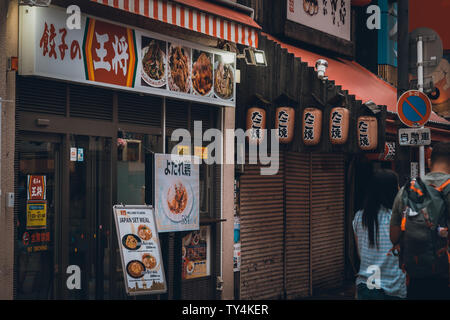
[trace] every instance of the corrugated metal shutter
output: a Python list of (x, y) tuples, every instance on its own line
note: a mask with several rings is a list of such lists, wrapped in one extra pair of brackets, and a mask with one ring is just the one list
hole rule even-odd
[(184, 101), (180, 100), (168, 99), (166, 101), (166, 127), (169, 129), (188, 128), (188, 124), (189, 102)]
[(66, 109), (66, 101), (67, 93), (66, 88), (67, 84), (63, 82), (52, 81), (45, 79), (29, 77), (25, 77), (17, 76), (17, 82), (16, 107), (17, 111), (21, 111), (60, 115), (65, 117)]
[[(240, 178), (241, 259), (240, 284), (241, 299), (268, 299), (281, 297), (285, 288), (287, 298), (291, 299), (313, 295), (321, 291), (338, 287), (344, 282), (344, 245), (345, 175), (344, 156), (340, 154), (319, 154), (287, 152), (285, 158), (280, 155), (280, 172), (275, 176), (260, 176), (260, 165), (246, 165), (244, 173)], [(283, 219), (285, 219), (285, 227), (286, 233), (284, 237)], [(283, 270), (287, 273), (284, 279)], [(285, 261), (283, 255), (285, 249)]]
[(344, 157), (342, 154), (312, 154), (312, 177), (311, 196), (312, 200), (311, 211), (311, 236), (312, 276), (313, 294), (326, 289), (335, 288), (342, 285), (344, 276), (344, 254), (345, 246), (344, 223), (345, 201), (345, 188), (344, 184), (345, 178), (344, 174), (345, 170)]
[(286, 288), (287, 298), (292, 299), (292, 298), (308, 296), (310, 292), (310, 222), (309, 218), (310, 206), (310, 155), (305, 153), (289, 152), (286, 157), (286, 191), (285, 193), (286, 201)]
[(146, 125), (159, 128), (161, 127), (162, 109), (163, 99), (155, 96), (144, 96), (132, 93), (119, 92), (118, 95), (118, 116), (119, 122), (123, 122), (137, 124)]
[(90, 86), (70, 85), (69, 89), (70, 109), (70, 116), (73, 117), (87, 118), (92, 119), (107, 120), (111, 121), (113, 116), (113, 91), (105, 89)]
[(260, 174), (261, 165), (245, 165), (244, 173), (240, 178), (240, 207), (241, 241), (241, 262), (240, 281), (241, 299), (275, 299), (282, 296), (283, 280), (283, 243), (284, 239), (283, 230), (283, 188), (284, 178), (282, 154), (280, 156), (280, 169), (277, 175), (270, 175), (264, 176)]

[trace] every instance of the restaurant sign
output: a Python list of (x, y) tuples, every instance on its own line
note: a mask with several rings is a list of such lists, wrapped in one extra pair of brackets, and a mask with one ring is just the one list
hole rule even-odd
[(154, 154), (154, 186), (155, 212), (156, 220), (159, 232), (169, 232), (199, 230), (199, 167), (200, 159), (192, 156), (167, 154)]
[(350, 41), (351, 5), (351, 0), (331, 0), (327, 1), (309, 0), (287, 0), (287, 19), (306, 26), (332, 35)]
[(66, 25), (67, 16), (65, 9), (53, 6), (46, 8), (21, 6), (20, 18), (19, 74), (39, 76), (139, 92), (226, 106), (235, 106), (236, 85), (235, 78), (236, 54), (206, 47), (154, 33), (107, 21), (82, 14), (80, 29), (69, 29)]
[(124, 274), (125, 286), (127, 294), (131, 295), (152, 294), (165, 293), (167, 289), (160, 243), (154, 216), (154, 212), (152, 206), (127, 206), (117, 205), (113, 207), (113, 213), (115, 221), (122, 263), (122, 267)]

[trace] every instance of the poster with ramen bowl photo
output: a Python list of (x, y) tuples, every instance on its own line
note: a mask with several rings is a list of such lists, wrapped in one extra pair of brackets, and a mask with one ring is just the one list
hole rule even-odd
[(154, 163), (154, 193), (155, 214), (158, 230), (160, 232), (172, 232), (198, 230), (199, 226), (199, 161), (194, 161), (195, 157), (189, 156), (182, 156), (170, 154), (155, 154)]
[(114, 220), (116, 225), (116, 231), (120, 252), (125, 283), (125, 288), (128, 295), (159, 294), (167, 291), (163, 262), (160, 243), (155, 221), (153, 207), (142, 205), (131, 206), (115, 205), (113, 209)]

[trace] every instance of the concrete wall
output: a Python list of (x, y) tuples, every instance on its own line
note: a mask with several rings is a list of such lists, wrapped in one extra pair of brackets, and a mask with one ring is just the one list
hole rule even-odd
[[(13, 207), (7, 207), (7, 194), (14, 192), (14, 158), (15, 136), (15, 103), (11, 102), (2, 103), (1, 146), (1, 187), (0, 210), (0, 299), (13, 299), (13, 293), (14, 240), (14, 224)], [(18, 57), (18, 7), (17, 0), (0, 0), (0, 97), (6, 100), (15, 100), (15, 80), (16, 72), (6, 70), (8, 57)]]

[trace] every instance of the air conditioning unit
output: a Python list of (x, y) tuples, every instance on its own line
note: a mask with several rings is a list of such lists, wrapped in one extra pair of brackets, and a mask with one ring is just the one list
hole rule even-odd
[(47, 7), (51, 4), (51, 0), (19, 0), (19, 5), (34, 6), (43, 7)]

